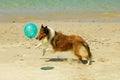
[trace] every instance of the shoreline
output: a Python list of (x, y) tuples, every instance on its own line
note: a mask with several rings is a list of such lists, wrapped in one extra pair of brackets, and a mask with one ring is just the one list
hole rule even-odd
[(40, 13), (36, 14), (30, 14), (26, 15), (28, 14), (17, 15), (11, 14), (13, 15), (9, 14), (0, 14), (1, 20), (0, 18), (0, 22), (14, 22), (12, 23), (19, 22), (28, 22), (37, 20), (40, 21), (42, 20), (47, 21), (58, 21), (73, 22), (120, 22), (120, 13), (108, 12), (50, 12), (52, 13), (47, 12), (49, 13), (44, 13), (38, 14)]

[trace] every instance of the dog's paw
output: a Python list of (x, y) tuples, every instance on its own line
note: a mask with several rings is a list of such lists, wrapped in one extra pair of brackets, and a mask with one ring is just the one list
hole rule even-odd
[(46, 49), (43, 49), (43, 57), (45, 55), (46, 51)]
[(83, 60), (81, 61), (83, 64), (87, 64), (89, 62), (87, 60)]

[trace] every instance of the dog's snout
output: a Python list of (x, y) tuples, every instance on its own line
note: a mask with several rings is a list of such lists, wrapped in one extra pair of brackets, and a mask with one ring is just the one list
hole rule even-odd
[(36, 37), (36, 40), (41, 40), (43, 38), (41, 37)]
[(38, 37), (36, 37), (36, 40), (38, 40)]
[(37, 37), (34, 39), (39, 39)]

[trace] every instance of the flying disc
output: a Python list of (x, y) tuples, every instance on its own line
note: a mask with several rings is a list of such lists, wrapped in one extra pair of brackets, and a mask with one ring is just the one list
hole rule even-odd
[(42, 67), (39, 69), (44, 70), (51, 70), (55, 68), (51, 66), (44, 66), (46, 67)]

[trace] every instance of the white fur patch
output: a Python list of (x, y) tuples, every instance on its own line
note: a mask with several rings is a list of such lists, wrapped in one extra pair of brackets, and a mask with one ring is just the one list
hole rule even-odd
[(88, 54), (88, 53), (85, 47), (83, 46), (82, 45), (80, 49), (79, 52), (80, 50), (80, 54), (83, 58), (89, 55)]
[(55, 32), (52, 28), (48, 27), (48, 28), (50, 31), (50, 37), (48, 41), (51, 42), (52, 38), (55, 36)]
[(46, 36), (43, 40), (42, 38), (42, 45), (47, 46), (49, 45), (49, 43), (47, 39), (47, 38)]

